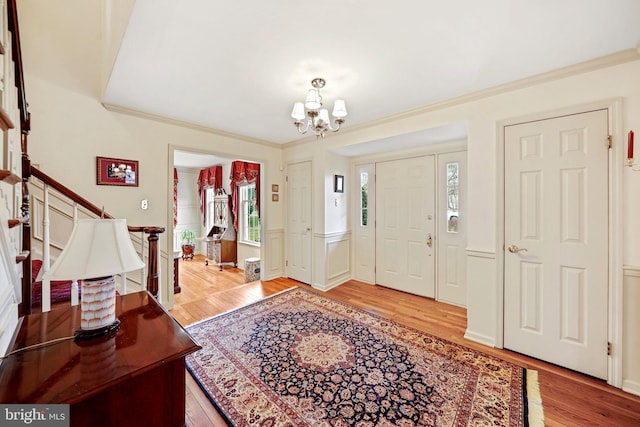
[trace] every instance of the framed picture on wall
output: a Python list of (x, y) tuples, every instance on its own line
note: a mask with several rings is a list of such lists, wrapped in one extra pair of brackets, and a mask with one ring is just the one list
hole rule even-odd
[(102, 157), (96, 157), (96, 185), (138, 186), (139, 174), (138, 161), (103, 157)]
[(344, 191), (344, 176), (342, 175), (334, 175), (334, 192), (339, 193), (343, 193)]

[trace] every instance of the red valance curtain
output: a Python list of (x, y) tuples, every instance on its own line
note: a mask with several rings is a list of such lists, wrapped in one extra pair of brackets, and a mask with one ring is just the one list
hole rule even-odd
[(203, 220), (203, 225), (206, 225), (206, 190), (209, 188), (214, 188), (214, 190), (222, 187), (222, 166), (213, 166), (200, 171), (197, 183), (200, 202), (200, 208)]
[(177, 202), (177, 197), (178, 177), (178, 173), (176, 168), (173, 169), (174, 177), (173, 199), (174, 207), (174, 217), (173, 222), (175, 227), (177, 224), (177, 215), (178, 215), (177, 211), (178, 207)]
[(239, 199), (238, 184), (249, 183), (255, 182), (256, 190), (256, 206), (259, 215), (260, 197), (260, 165), (255, 163), (239, 161), (234, 161), (231, 165), (231, 172), (230, 176), (232, 193), (232, 210), (234, 218), (234, 224), (237, 231), (238, 227), (238, 213)]

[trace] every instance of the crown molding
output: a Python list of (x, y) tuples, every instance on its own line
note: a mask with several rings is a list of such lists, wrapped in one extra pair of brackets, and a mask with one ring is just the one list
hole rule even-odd
[(103, 107), (109, 111), (163, 123), (208, 133), (223, 137), (230, 138), (246, 142), (258, 144), (274, 148), (282, 149), (284, 145), (259, 139), (224, 131), (217, 129), (205, 126), (169, 118), (119, 106), (112, 104), (102, 102)]
[[(467, 103), (509, 92), (584, 73), (635, 61), (640, 59), (640, 42), (637, 47), (625, 50), (561, 68), (477, 91), (444, 100), (387, 116), (377, 120), (349, 126), (340, 130), (341, 136), (355, 133), (361, 130), (405, 119)], [(283, 144), (284, 149), (313, 142), (312, 136)]]

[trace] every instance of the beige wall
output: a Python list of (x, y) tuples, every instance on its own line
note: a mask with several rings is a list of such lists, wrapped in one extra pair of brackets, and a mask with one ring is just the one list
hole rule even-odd
[[(272, 183), (282, 185), (280, 148), (248, 141), (238, 138), (109, 111), (100, 104), (102, 82), (101, 61), (103, 11), (101, 2), (65, 1), (63, 6), (57, 3), (27, 0), (19, 3), (26, 91), (32, 118), (32, 129), (29, 139), (29, 151), (32, 162), (48, 174), (115, 216), (127, 218), (129, 225), (157, 225), (167, 227), (160, 243), (163, 254), (161, 277), (162, 302), (171, 308), (174, 299), (169, 290), (173, 272), (167, 268), (167, 260), (172, 258), (173, 241), (172, 200), (173, 176), (172, 169), (174, 148), (211, 153), (230, 158), (239, 158), (264, 163), (266, 172), (263, 182), (269, 189)], [(139, 187), (96, 186), (95, 181), (95, 156), (105, 156), (139, 161)], [(264, 206), (263, 228), (267, 231), (282, 228), (281, 203), (272, 203), (269, 199)], [(149, 210), (141, 210), (141, 199), (148, 199)]]

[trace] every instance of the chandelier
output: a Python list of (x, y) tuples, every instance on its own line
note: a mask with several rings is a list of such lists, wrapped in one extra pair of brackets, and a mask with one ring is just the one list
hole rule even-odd
[[(295, 120), (294, 124), (300, 134), (306, 134), (309, 129), (315, 131), (317, 137), (324, 137), (324, 134), (329, 131), (336, 132), (340, 129), (340, 125), (344, 123), (347, 112), (344, 100), (336, 99), (332, 113), (336, 127), (332, 127), (329, 117), (328, 110), (322, 107), (322, 97), (319, 90), (324, 87), (326, 82), (321, 78), (315, 78), (310, 82), (313, 88), (308, 91), (305, 103), (299, 102), (295, 102), (291, 116)], [(303, 129), (303, 118), (308, 117), (307, 122)]]

